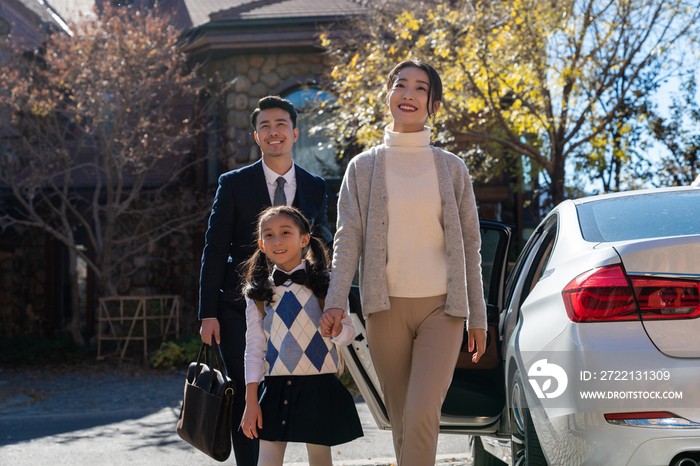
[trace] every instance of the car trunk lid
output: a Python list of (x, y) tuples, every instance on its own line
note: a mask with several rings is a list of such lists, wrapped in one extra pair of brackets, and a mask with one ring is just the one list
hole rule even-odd
[(700, 284), (700, 234), (675, 237), (657, 238), (619, 244), (614, 247), (620, 256), (626, 272), (632, 282), (641, 312), (642, 321), (647, 334), (656, 347), (662, 352), (670, 356), (686, 358), (700, 358), (700, 308), (698, 308)]

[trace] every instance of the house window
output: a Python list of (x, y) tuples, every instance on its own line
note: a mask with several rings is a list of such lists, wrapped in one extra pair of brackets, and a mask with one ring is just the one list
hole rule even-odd
[(8, 46), (10, 30), (10, 24), (2, 18), (0, 18), (0, 47), (6, 48)]
[(298, 113), (297, 124), (299, 131), (299, 137), (293, 148), (293, 158), (297, 164), (311, 172), (326, 178), (342, 176), (342, 170), (338, 163), (335, 150), (335, 142), (330, 138), (326, 137), (318, 127), (328, 116), (332, 112), (337, 100), (334, 96), (318, 88), (305, 88), (296, 90), (284, 96), (293, 103)]
[[(81, 256), (77, 256), (76, 261), (77, 261), (76, 268), (78, 283), (78, 292), (79, 304), (81, 315), (87, 314), (87, 289), (88, 267), (87, 263)], [(86, 254), (87, 254), (87, 248), (83, 245), (77, 245), (77, 249)]]

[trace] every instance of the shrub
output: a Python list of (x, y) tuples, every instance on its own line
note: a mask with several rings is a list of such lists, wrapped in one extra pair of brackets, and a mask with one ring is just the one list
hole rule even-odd
[(53, 364), (62, 363), (73, 363), (95, 357), (94, 348), (76, 346), (71, 336), (66, 333), (56, 333), (53, 337), (47, 338), (31, 335), (12, 337), (0, 337), (0, 365), (12, 367), (17, 366)]
[(152, 367), (156, 367), (182, 369), (186, 369), (192, 361), (196, 361), (202, 342), (199, 335), (190, 335), (179, 339), (164, 341), (160, 348), (149, 357), (149, 363)]

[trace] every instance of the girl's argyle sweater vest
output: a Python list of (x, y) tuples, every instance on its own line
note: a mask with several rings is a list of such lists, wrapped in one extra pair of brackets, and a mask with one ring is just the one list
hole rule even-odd
[(339, 357), (334, 344), (327, 338), (322, 337), (319, 326), (319, 320), (323, 312), (318, 300), (309, 289), (301, 285), (289, 281), (285, 284), (274, 287), (274, 295), (272, 304), (266, 303), (265, 308), (266, 313), (263, 322), (263, 326), (267, 342), (265, 360), (265, 374), (270, 376), (291, 375), (314, 375), (338, 372)]

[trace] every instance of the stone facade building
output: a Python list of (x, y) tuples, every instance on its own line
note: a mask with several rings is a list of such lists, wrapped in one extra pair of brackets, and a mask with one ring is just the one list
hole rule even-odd
[(250, 116), (260, 98), (269, 95), (288, 96), (301, 87), (312, 87), (318, 83), (320, 76), (328, 75), (330, 71), (329, 59), (316, 53), (283, 53), (281, 54), (255, 55), (241, 55), (217, 61), (212, 67), (218, 68), (224, 77), (231, 77), (232, 90), (225, 97), (225, 128), (224, 137), (225, 169), (232, 170), (251, 163), (261, 158), (258, 147), (254, 140), (250, 120)]
[(333, 26), (362, 14), (366, 11), (366, 0), (288, 0), (281, 2), (218, 2), (220, 7), (227, 3), (232, 6), (206, 15), (202, 9), (188, 9), (192, 26), (183, 34), (184, 49), (192, 58), (193, 62), (205, 64), (205, 72), (218, 71), (223, 80), (232, 86), (223, 103), (220, 118), (222, 133), (222, 163), (219, 167), (219, 173), (246, 165), (260, 158), (250, 122), (250, 114), (262, 96), (277, 95), (290, 99), (300, 112), (299, 124), (300, 140), (294, 145), (294, 156), (297, 163), (314, 172), (327, 177), (342, 176), (335, 162), (332, 149), (323, 146), (323, 141), (307, 134), (320, 107), (335, 100), (326, 90), (332, 64), (320, 46), (318, 37), (322, 28), (328, 28), (333, 35)]

